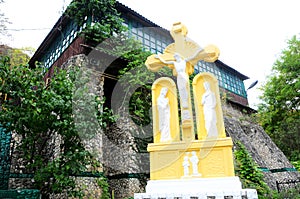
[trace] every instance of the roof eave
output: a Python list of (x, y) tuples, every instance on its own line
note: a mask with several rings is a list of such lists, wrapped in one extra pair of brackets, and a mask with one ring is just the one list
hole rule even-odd
[(214, 62), (216, 63), (216, 64), (220, 66), (225, 68), (225, 70), (229, 70), (228, 71), (233, 73), (240, 77), (242, 80), (246, 80), (250, 78), (249, 77), (243, 74), (231, 67), (219, 60), (218, 60)]

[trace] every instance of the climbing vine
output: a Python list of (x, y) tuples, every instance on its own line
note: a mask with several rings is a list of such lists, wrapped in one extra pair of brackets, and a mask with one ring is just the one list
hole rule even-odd
[(234, 152), (236, 165), (235, 171), (236, 173), (240, 178), (242, 182), (243, 187), (256, 189), (260, 198), (264, 198), (266, 196), (270, 194), (270, 190), (266, 183), (264, 182), (263, 178), (263, 174), (258, 170), (257, 166), (248, 152), (245, 147), (242, 143), (238, 141), (238, 142), (235, 143), (236, 149)]
[(126, 67), (119, 71), (120, 75), (120, 81), (124, 88), (129, 91), (134, 90), (131, 94), (129, 104), (129, 112), (132, 120), (137, 124), (138, 128), (137, 132), (135, 134), (135, 141), (137, 148), (138, 152), (146, 152), (147, 144), (153, 141), (152, 134), (152, 100), (151, 87), (153, 82), (158, 78), (162, 76), (171, 76), (172, 71), (164, 68), (159, 71), (155, 73), (148, 70), (145, 64), (146, 58), (152, 54), (152, 53), (143, 49), (141, 45), (137, 43), (133, 51), (129, 51), (121, 56), (128, 62)]
[[(128, 39), (128, 36), (126, 32), (127, 28), (122, 25), (123, 20), (120, 16), (115, 7), (116, 0), (75, 0), (68, 6), (66, 14), (75, 21), (80, 27), (86, 26), (82, 31), (84, 39), (92, 46), (98, 45), (96, 49), (105, 53), (125, 60), (127, 64), (124, 68), (119, 71), (119, 77), (123, 86), (128, 91), (135, 87), (136, 88), (135, 92), (131, 95), (129, 111), (133, 120), (136, 124), (144, 126), (149, 124), (151, 120), (150, 118), (149, 111), (151, 108), (151, 83), (162, 73), (171, 73), (166, 70), (162, 70), (156, 74), (149, 72), (144, 65), (145, 59), (152, 53), (145, 51), (140, 43), (133, 39)], [(122, 76), (127, 78), (120, 78)]]
[(115, 7), (116, 0), (73, 0), (66, 10), (66, 15), (75, 20), (79, 27), (84, 27), (82, 33), (85, 39), (88, 43), (96, 45), (108, 38), (114, 34), (121, 33), (124, 29), (122, 24), (123, 20), (120, 16)]
[(110, 196), (109, 189), (109, 185), (106, 178), (105, 177), (101, 177), (103, 178), (100, 178), (96, 180), (98, 185), (101, 189), (101, 198), (99, 199), (108, 199), (112, 198)]

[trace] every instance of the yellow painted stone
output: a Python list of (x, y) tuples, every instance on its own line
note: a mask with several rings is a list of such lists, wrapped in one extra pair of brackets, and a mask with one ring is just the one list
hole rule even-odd
[[(232, 151), (232, 146), (233, 144), (231, 138), (227, 137), (228, 138), (224, 138), (205, 140), (194, 140), (190, 142), (186, 142), (160, 143), (153, 143), (148, 145), (148, 151), (150, 154), (150, 180), (176, 179), (197, 178), (227, 177), (231, 177), (234, 176), (234, 169)], [(198, 167), (198, 171), (200, 175), (196, 176), (192, 176), (192, 165), (189, 166), (189, 171), (190, 175), (184, 177), (184, 171), (183, 162), (187, 152), (194, 152), (198, 155), (199, 161), (197, 165)], [(192, 157), (189, 154), (188, 158)]]

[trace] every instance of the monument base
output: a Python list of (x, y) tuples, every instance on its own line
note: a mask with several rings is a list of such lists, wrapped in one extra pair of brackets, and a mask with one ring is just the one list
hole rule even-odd
[[(168, 143), (153, 143), (149, 144), (147, 149), (150, 154), (150, 180), (163, 180), (180, 179), (183, 177), (191, 175), (194, 173), (193, 169), (193, 165), (190, 159), (193, 153), (195, 154), (198, 160), (196, 169), (198, 172), (197, 174), (204, 178), (235, 177), (232, 150), (233, 143), (230, 137), (225, 138), (212, 139), (200, 140), (184, 141)], [(184, 169), (185, 158), (188, 158), (188, 171), (185, 173)]]
[(168, 199), (179, 198), (199, 198), (215, 197), (215, 199), (224, 199), (225, 196), (231, 196), (235, 199), (240, 199), (243, 197), (249, 199), (258, 199), (257, 193), (255, 189), (242, 189), (241, 183), (238, 177), (222, 177), (220, 178), (193, 178), (187, 179), (161, 180), (152, 180), (148, 181), (146, 188), (146, 193), (136, 193), (134, 196), (135, 199), (144, 199), (148, 198), (152, 199), (156, 198), (164, 198)]
[(135, 193), (134, 195), (134, 199), (179, 199), (177, 198), (184, 199), (190, 199), (194, 198), (201, 199), (209, 199), (207, 198), (222, 199), (228, 198), (237, 199), (258, 199), (257, 193), (255, 189), (243, 189), (239, 190), (234, 190), (228, 191), (230, 190), (222, 191), (217, 191), (219, 190), (213, 191), (206, 191), (187, 193), (182, 194), (178, 193), (174, 193), (162, 194), (163, 193), (158, 194), (152, 193), (154, 194), (142, 193)]
[(146, 191), (146, 193), (189, 193), (197, 191), (218, 190), (238, 190), (242, 189), (242, 186), (240, 181), (238, 177), (224, 177), (220, 178), (192, 178), (188, 179), (184, 178), (183, 179), (163, 180), (151, 180), (147, 182)]

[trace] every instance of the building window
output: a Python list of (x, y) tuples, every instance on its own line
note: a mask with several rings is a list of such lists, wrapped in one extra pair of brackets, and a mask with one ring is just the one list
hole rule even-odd
[(153, 53), (162, 53), (165, 48), (168, 44), (172, 42), (170, 38), (166, 38), (157, 33), (151, 28), (147, 27), (143, 27), (143, 25), (135, 21), (126, 19), (125, 20), (128, 25), (127, 25), (129, 33), (129, 36), (134, 38), (141, 42), (144, 47), (144, 49), (146, 49), (152, 52)]
[[(56, 38), (56, 42), (52, 42), (54, 43), (49, 47), (49, 51), (44, 56), (41, 60), (43, 61), (45, 69), (46, 68), (50, 68), (53, 64), (60, 56), (69, 46), (72, 42), (77, 36), (79, 31), (82, 30), (82, 27), (78, 27), (75, 23), (71, 22), (62, 30), (62, 31), (60, 35)], [(83, 25), (86, 26), (86, 24)]]
[(238, 95), (242, 96), (246, 98), (247, 96), (245, 90), (243, 81), (240, 79), (235, 75), (228, 71), (226, 71), (217, 67), (215, 63), (210, 63), (202, 61), (200, 61), (195, 67), (195, 73), (205, 72), (209, 72), (213, 74), (218, 80), (219, 86), (228, 90)]

